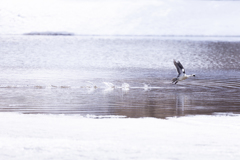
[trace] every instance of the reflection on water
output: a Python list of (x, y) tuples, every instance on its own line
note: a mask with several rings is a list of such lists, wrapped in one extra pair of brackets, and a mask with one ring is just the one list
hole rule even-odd
[[(240, 96), (239, 92), (240, 86), (240, 72), (239, 68), (240, 64), (240, 41), (211, 40), (167, 39), (152, 37), (112, 37), (108, 38), (104, 37), (80, 37), (74, 36), (70, 37), (12, 36), (6, 36), (1, 38), (0, 58), (0, 74), (1, 78), (0, 83), (0, 112), (7, 112), (62, 114), (101, 115), (120, 115), (128, 117), (152, 117), (163, 118), (175, 116), (180, 116), (204, 114), (227, 113), (240, 113)], [(187, 73), (195, 73), (196, 77), (179, 82), (178, 85), (171, 84), (171, 79), (177, 75), (172, 59), (176, 59), (181, 61), (185, 68)]]
[(176, 116), (183, 116), (184, 115), (185, 103), (185, 96), (180, 94), (177, 94), (176, 97), (175, 102), (176, 100)]

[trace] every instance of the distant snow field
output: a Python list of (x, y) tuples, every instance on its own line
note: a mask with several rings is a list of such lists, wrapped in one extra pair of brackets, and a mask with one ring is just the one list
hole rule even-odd
[(122, 118), (114, 117), (99, 119), (83, 117), (76, 115), (47, 115), (39, 114), (35, 115), (29, 114), (7, 113), (0, 113), (0, 124), (1, 128), (0, 133), (0, 159), (9, 160), (47, 159), (60, 160), (84, 159), (88, 160), (95, 159), (136, 159), (140, 160), (153, 159), (209, 159), (228, 160), (240, 158), (240, 133), (240, 116), (200, 116), (176, 118), (171, 118), (167, 120), (151, 118), (142, 118), (138, 119), (130, 118)]
[(0, 1), (0, 34), (18, 34), (48, 32), (56, 32), (58, 33), (65, 32), (83, 35), (176, 35), (215, 36), (233, 36), (240, 35), (240, 23), (239, 19), (240, 11), (239, 9), (240, 5), (240, 1), (212, 1), (182, 0), (175, 1), (171, 0), (142, 0), (138, 1), (134, 0), (103, 0), (99, 1), (95, 0), (46, 0), (42, 1), (36, 0), (10, 0), (6, 1)]

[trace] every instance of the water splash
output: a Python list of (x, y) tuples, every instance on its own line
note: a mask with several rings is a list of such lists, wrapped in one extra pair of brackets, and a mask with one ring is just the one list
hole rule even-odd
[(115, 88), (105, 88), (102, 92), (103, 94), (107, 94), (112, 92), (114, 89)]
[(122, 86), (122, 90), (128, 91), (130, 89), (130, 85), (127, 83), (123, 83)]
[(147, 84), (144, 83), (144, 85), (143, 89), (146, 91), (151, 90), (151, 85)]
[[(148, 91), (154, 89), (167, 89), (165, 88), (172, 89), (183, 89), (187, 88), (183, 85), (181, 86), (167, 86), (169, 85), (158, 87), (160, 86), (151, 86), (151, 84), (143, 83), (142, 82), (143, 86), (130, 86), (130, 84), (124, 82), (122, 85), (116, 85), (110, 82), (101, 82), (105, 85), (103, 86), (90, 81), (86, 81), (85, 84), (81, 85), (82, 86), (70, 85), (57, 85), (53, 84), (43, 85), (32, 85), (34, 84), (26, 85), (14, 85), (4, 84), (0, 85), (0, 89), (3, 88), (10, 88), (8, 89), (16, 88), (35, 89), (85, 89), (93, 91), (97, 89), (101, 89), (107, 92), (119, 89), (125, 90), (136, 89), (142, 89), (146, 91)], [(220, 88), (222, 87), (222, 83), (217, 84), (213, 85), (213, 84), (209, 83), (209, 85), (211, 84), (211, 87), (214, 88)], [(235, 85), (231, 86), (231, 84), (228, 84), (228, 87), (233, 88), (239, 88), (239, 85)], [(196, 82), (190, 84), (193, 85), (199, 86), (200, 85)]]
[(116, 87), (113, 83), (107, 82), (103, 82), (105, 85), (107, 89), (113, 88), (112, 89), (116, 88)]
[(94, 82), (88, 81), (86, 82), (90, 85), (87, 85), (87, 88), (92, 88), (96, 89), (97, 87), (98, 86), (93, 83)]

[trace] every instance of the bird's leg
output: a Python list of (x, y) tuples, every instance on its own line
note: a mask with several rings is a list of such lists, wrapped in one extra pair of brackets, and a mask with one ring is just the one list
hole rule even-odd
[(179, 82), (177, 81), (174, 83), (177, 84)]
[(176, 83), (177, 79), (178, 78), (173, 78), (172, 81), (172, 83)]

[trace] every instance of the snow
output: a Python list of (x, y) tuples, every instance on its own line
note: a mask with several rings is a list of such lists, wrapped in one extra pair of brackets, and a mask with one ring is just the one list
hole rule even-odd
[(82, 35), (173, 35), (177, 36), (181, 35), (196, 36), (233, 36), (240, 35), (240, 23), (239, 19), (240, 11), (239, 9), (240, 5), (240, 1), (212, 1), (182, 0), (172, 1), (174, 0), (142, 0), (138, 1), (134, 0), (129, 1), (127, 0), (103, 0), (99, 1), (95, 0), (46, 0), (42, 1), (36, 0), (9, 0), (7, 1), (0, 1), (0, 34), (14, 34), (35, 33), (42, 32), (47, 33), (51, 32), (66, 33)]
[(5, 113), (0, 113), (0, 124), (1, 128), (0, 133), (0, 159), (10, 160), (45, 159), (60, 159), (64, 160), (73, 159), (139, 159), (185, 159), (183, 160), (192, 159), (240, 159), (240, 146), (239, 142), (240, 138), (240, 126), (239, 124), (240, 116), (228, 116), (224, 115), (208, 116), (200, 116), (164, 119), (146, 118), (135, 119), (133, 118), (109, 117), (105, 118), (96, 118), (82, 117), (78, 115), (56, 115)]

